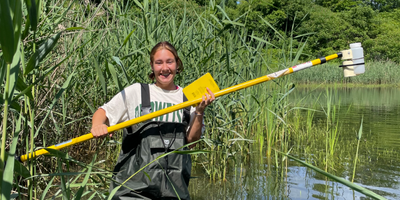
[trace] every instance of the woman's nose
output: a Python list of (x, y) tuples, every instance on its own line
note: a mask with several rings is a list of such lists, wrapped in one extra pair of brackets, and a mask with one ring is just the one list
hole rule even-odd
[(161, 70), (168, 70), (168, 68), (167, 63), (163, 63), (161, 66)]

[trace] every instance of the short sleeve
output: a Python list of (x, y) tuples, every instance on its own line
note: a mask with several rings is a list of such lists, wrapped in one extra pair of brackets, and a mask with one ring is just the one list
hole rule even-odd
[(104, 109), (107, 117), (111, 126), (112, 126), (125, 121), (128, 120), (128, 111), (126, 103), (127, 102), (123, 100), (126, 99), (125, 89), (116, 95), (108, 102), (102, 106), (100, 108)]

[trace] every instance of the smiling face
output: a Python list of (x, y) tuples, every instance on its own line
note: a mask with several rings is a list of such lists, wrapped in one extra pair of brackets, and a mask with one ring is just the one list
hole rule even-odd
[(154, 76), (156, 80), (156, 85), (161, 88), (167, 90), (175, 90), (176, 88), (175, 84), (174, 83), (174, 78), (177, 72), (177, 63), (175, 57), (172, 52), (166, 49), (159, 49), (154, 55), (153, 61), (151, 64), (152, 69), (154, 73)]

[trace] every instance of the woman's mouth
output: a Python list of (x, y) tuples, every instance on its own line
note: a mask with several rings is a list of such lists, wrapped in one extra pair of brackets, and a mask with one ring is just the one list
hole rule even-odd
[(169, 73), (163, 73), (159, 75), (163, 77), (165, 78), (169, 78), (167, 77), (172, 73), (167, 72)]

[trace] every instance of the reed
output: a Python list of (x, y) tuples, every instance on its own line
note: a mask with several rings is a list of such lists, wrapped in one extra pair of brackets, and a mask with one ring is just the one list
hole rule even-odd
[[(328, 169), (329, 161), (333, 162), (336, 144), (337, 144), (339, 131), (339, 117), (337, 113), (340, 108), (340, 96), (339, 99), (339, 104), (333, 104), (333, 98), (338, 96), (332, 93), (337, 90), (330, 89), (326, 89), (326, 99), (327, 101), (326, 105), (326, 109), (324, 111), (327, 119), (326, 120), (326, 150), (325, 171), (329, 170)], [(336, 106), (339, 105), (338, 107)]]
[(359, 131), (357, 135), (357, 137), (358, 142), (357, 143), (357, 147), (354, 163), (353, 173), (351, 182), (355, 181), (354, 180), (356, 169), (357, 162), (358, 158), (359, 147), (362, 134), (362, 127), (363, 123), (363, 119), (362, 117)]
[(399, 85), (400, 81), (396, 78), (400, 75), (399, 64), (391, 61), (366, 61), (365, 70), (366, 68), (366, 73), (361, 76), (352, 77), (344, 78), (342, 74), (343, 74), (342, 69), (338, 67), (342, 63), (338, 62), (334, 62), (328, 63), (322, 66), (316, 67), (312, 70), (305, 70), (295, 74), (291, 77), (293, 81), (304, 84), (326, 83), (328, 84), (337, 83), (341, 83), (344, 85), (350, 85), (354, 84), (359, 85), (365, 84), (380, 85)]

